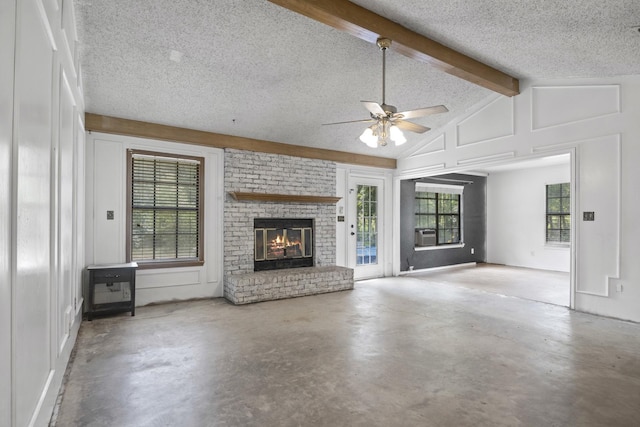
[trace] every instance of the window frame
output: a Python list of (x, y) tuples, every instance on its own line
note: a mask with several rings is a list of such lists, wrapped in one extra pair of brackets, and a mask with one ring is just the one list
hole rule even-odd
[[(464, 245), (462, 221), (463, 215), (462, 200), (463, 202), (462, 194), (451, 192), (435, 191), (441, 186), (433, 187), (433, 191), (428, 191), (424, 189), (415, 189), (414, 196), (414, 203), (418, 200), (435, 200), (435, 213), (427, 213), (415, 212), (418, 209), (414, 208), (414, 230), (425, 228), (425, 227), (419, 227), (418, 224), (417, 217), (419, 216), (435, 217), (435, 228), (427, 227), (429, 229), (435, 229), (436, 233), (436, 243), (435, 247), (444, 247)], [(445, 243), (440, 243), (440, 217), (457, 217), (457, 233), (459, 238), (457, 242)], [(440, 213), (440, 195), (457, 196), (458, 208), (456, 213)], [(418, 197), (419, 193), (435, 194), (435, 198), (431, 197)], [(424, 248), (414, 244), (414, 247), (423, 249)]]
[[(204, 225), (205, 211), (204, 190), (205, 184), (204, 180), (205, 158), (203, 157), (135, 149), (127, 149), (127, 163), (126, 216), (126, 262), (137, 262), (139, 269), (146, 269), (167, 268), (200, 266), (204, 265)], [(183, 160), (199, 162), (198, 179), (198, 258), (147, 260), (132, 260), (133, 207), (133, 160), (136, 155), (150, 156), (178, 161)]]
[[(571, 225), (572, 221), (571, 208), (571, 182), (559, 182), (561, 183), (545, 184), (545, 245), (550, 246), (557, 246), (566, 247), (571, 245)], [(560, 212), (549, 212), (549, 199), (560, 199), (560, 205), (563, 205), (562, 200), (568, 200), (566, 212), (563, 208)], [(556, 240), (549, 240), (549, 231), (553, 230), (556, 230), (560, 232), (560, 240), (562, 237), (562, 231), (568, 231), (569, 235), (568, 241)], [(549, 187), (559, 185), (561, 186), (561, 192), (559, 197), (549, 197)], [(560, 228), (549, 229), (550, 217), (555, 217), (559, 217)], [(569, 218), (569, 224), (568, 228), (563, 228), (562, 225), (564, 216)], [(562, 196), (562, 186), (566, 186), (569, 192), (569, 196)]]

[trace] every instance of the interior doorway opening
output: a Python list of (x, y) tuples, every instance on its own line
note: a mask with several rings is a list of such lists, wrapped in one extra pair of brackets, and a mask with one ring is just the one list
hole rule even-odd
[[(572, 246), (575, 239), (575, 189), (572, 153), (556, 155), (482, 168), (471, 171), (401, 181), (401, 251), (400, 270), (415, 275), (461, 286), (481, 289), (490, 292), (572, 307), (574, 291), (574, 255)], [(431, 191), (428, 186), (420, 188), (422, 182), (429, 182), (436, 189), (438, 180), (462, 187), (459, 210), (460, 238), (458, 244), (441, 244), (425, 239), (417, 240), (418, 233), (405, 224), (413, 219), (413, 225), (422, 216), (432, 216), (446, 226), (441, 218), (418, 204), (439, 203), (440, 198), (420, 191)], [(474, 272), (447, 269), (431, 274), (430, 270), (439, 267), (479, 265)], [(483, 223), (486, 228), (477, 234)]]

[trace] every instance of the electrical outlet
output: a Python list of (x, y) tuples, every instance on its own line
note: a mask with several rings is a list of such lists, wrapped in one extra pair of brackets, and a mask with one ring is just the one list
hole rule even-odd
[(107, 220), (114, 220), (114, 211), (112, 210), (107, 210)]
[(473, 248), (471, 248), (471, 253), (472, 255), (475, 254), (475, 249)]
[(617, 284), (616, 285), (616, 291), (620, 293), (623, 292), (623, 285), (619, 283)]

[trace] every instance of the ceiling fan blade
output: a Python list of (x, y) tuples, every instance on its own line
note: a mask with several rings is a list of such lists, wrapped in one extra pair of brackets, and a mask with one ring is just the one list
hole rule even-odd
[(404, 119), (408, 119), (427, 116), (429, 115), (448, 112), (449, 110), (443, 105), (435, 106), (424, 108), (407, 111), (397, 113), (392, 116)]
[(327, 123), (322, 124), (323, 126), (328, 125), (348, 124), (351, 123), (360, 123), (373, 122), (376, 120), (370, 119), (364, 119), (362, 120), (345, 121), (341, 122)]
[(411, 122), (398, 119), (399, 120), (393, 120), (392, 123), (401, 129), (417, 133), (423, 133), (429, 130), (430, 130), (430, 128), (414, 123)]
[(369, 101), (361, 101), (362, 103), (368, 111), (374, 115), (381, 115), (386, 116), (386, 113), (382, 107), (377, 103)]

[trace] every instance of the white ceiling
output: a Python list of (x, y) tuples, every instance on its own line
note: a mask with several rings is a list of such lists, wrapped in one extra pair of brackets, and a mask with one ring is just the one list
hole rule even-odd
[[(369, 118), (360, 100), (381, 102), (381, 54), (376, 46), (263, 0), (75, 0), (80, 42), (80, 51), (87, 112), (266, 140), (396, 158), (430, 137), (406, 132), (409, 142), (401, 147), (369, 148), (357, 140), (366, 124), (325, 126), (321, 123)], [(640, 34), (631, 28), (640, 25), (640, 1), (636, 0), (525, 0), (449, 0), (356, 0), (358, 4), (520, 79), (617, 76), (640, 74)], [(451, 112), (413, 121), (437, 129), (494, 93), (393, 52), (393, 46), (387, 56), (387, 101), (401, 111), (445, 103)], [(180, 62), (171, 61), (172, 50), (182, 53)]]

